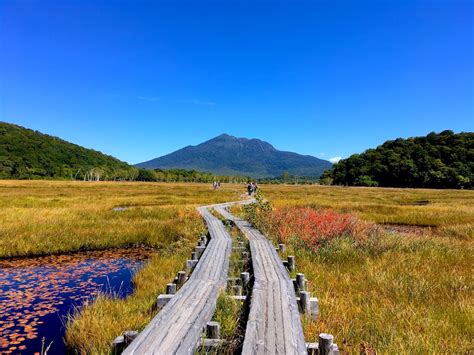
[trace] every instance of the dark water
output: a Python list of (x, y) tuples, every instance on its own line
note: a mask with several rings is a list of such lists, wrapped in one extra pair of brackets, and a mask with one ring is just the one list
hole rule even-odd
[(48, 354), (64, 354), (66, 350), (63, 340), (65, 328), (66, 315), (101, 292), (113, 293), (118, 297), (125, 297), (133, 291), (132, 279), (133, 275), (151, 255), (150, 251), (131, 249), (99, 252), (90, 252), (65, 255), (0, 261), (0, 354), (34, 354), (41, 351), (43, 340), (45, 347), (51, 344)]

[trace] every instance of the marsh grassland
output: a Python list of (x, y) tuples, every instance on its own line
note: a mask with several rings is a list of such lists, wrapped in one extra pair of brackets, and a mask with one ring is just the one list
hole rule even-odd
[(108, 249), (131, 246), (151, 247), (157, 250), (156, 254), (134, 278), (135, 290), (132, 296), (122, 300), (106, 294), (100, 295), (94, 303), (89, 303), (70, 319), (66, 335), (67, 345), (78, 353), (89, 354), (105, 354), (109, 352), (112, 340), (126, 329), (142, 329), (153, 316), (152, 307), (157, 296), (182, 268), (200, 234), (205, 231), (205, 226), (194, 206), (238, 199), (240, 194), (239, 186), (215, 191), (206, 184), (177, 184), (101, 182), (97, 183), (42, 181), (0, 181), (0, 257), (29, 256), (67, 253), (82, 250)]
[[(472, 268), (474, 264), (474, 191), (327, 187), (308, 186), (262, 185), (261, 189), (273, 208), (272, 213), (261, 213), (259, 226), (275, 241), (285, 241), (296, 258), (298, 271), (306, 274), (311, 292), (320, 299), (320, 315), (317, 322), (304, 320), (306, 341), (314, 341), (320, 332), (332, 333), (342, 350), (349, 353), (468, 353), (474, 351), (474, 304)], [(123, 301), (105, 294), (88, 304), (70, 320), (66, 337), (68, 346), (83, 354), (109, 353), (111, 341), (125, 329), (142, 329), (154, 315), (151, 309), (156, 296), (183, 266), (205, 225), (194, 206), (242, 199), (245, 189), (244, 185), (223, 185), (222, 189), (215, 191), (205, 184), (127, 183), (113, 182), (0, 181), (0, 258), (44, 255), (132, 246), (144, 246), (157, 249), (156, 255), (134, 278), (135, 292)]]
[[(273, 212), (261, 214), (260, 228), (265, 230), (275, 241), (286, 242), (290, 247), (288, 252), (296, 255), (297, 271), (305, 273), (312, 293), (319, 298), (320, 314), (318, 322), (304, 320), (305, 339), (314, 341), (321, 332), (332, 333), (343, 351), (351, 353), (469, 353), (474, 351), (474, 296), (473, 292), (474, 238), (474, 191), (326, 187), (322, 186), (263, 186), (264, 195), (272, 204)], [(403, 225), (402, 233), (392, 226), (388, 229), (378, 224)]]

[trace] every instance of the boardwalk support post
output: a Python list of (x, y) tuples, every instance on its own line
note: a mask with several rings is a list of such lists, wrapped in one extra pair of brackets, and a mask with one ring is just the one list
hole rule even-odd
[(233, 295), (238, 296), (242, 296), (242, 286), (238, 285), (234, 285), (233, 287), (232, 285), (232, 291)]
[(310, 314), (310, 293), (307, 291), (301, 291), (300, 294), (299, 306), (301, 314)]
[(319, 303), (317, 298), (315, 297), (311, 297), (310, 300), (310, 314), (312, 319), (315, 320), (318, 318), (319, 307)]
[(286, 245), (281, 243), (280, 242), (278, 249), (279, 252), (282, 253), (286, 252)]
[(114, 355), (118, 355), (122, 353), (125, 348), (125, 343), (124, 336), (122, 335), (115, 338), (112, 343), (112, 354)]
[(166, 289), (166, 294), (170, 295), (174, 295), (176, 292), (176, 284), (174, 283), (168, 283)]
[(186, 263), (186, 267), (187, 271), (191, 271), (196, 265), (198, 262), (198, 260), (187, 260)]
[(195, 251), (197, 255), (197, 259), (199, 259), (204, 252), (205, 250), (205, 246), (197, 246), (196, 248), (195, 246)]
[(128, 330), (123, 333), (124, 339), (125, 344), (128, 345), (138, 336), (139, 332), (137, 331)]
[(241, 273), (240, 274), (241, 282), (243, 287), (247, 287), (249, 283), (250, 279), (250, 276), (249, 272), (243, 272)]
[(184, 271), (179, 271), (177, 275), (177, 284), (179, 285), (183, 285), (186, 280), (186, 272)]
[(219, 339), (220, 337), (220, 327), (219, 323), (214, 321), (211, 321), (207, 323), (207, 327), (206, 328), (207, 338), (212, 339)]
[(174, 295), (170, 294), (161, 294), (157, 297), (156, 304), (157, 309), (161, 309), (162, 308), (171, 300)]
[(306, 343), (307, 354), (310, 355), (318, 355), (318, 343)]
[(325, 333), (321, 333), (319, 336), (319, 340), (318, 345), (319, 355), (332, 355), (333, 353), (333, 336), (330, 334)]
[(291, 255), (289, 257), (288, 255), (287, 262), (287, 267), (289, 271), (294, 271), (295, 269), (295, 257)]
[(194, 251), (192, 252), (191, 253), (191, 260), (198, 260), (197, 255), (198, 254)]
[(297, 294), (302, 291), (305, 291), (305, 279), (304, 274), (300, 273), (297, 273), (296, 275), (295, 286), (295, 290)]

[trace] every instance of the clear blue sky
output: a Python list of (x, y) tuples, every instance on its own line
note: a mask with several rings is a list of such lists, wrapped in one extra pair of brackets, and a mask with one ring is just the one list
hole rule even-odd
[(447, 129), (457, 131), (474, 131), (474, 1), (445, 0), (301, 1), (150, 1), (26, 0), (20, 1), (2, 0), (0, 4), (0, 120), (20, 124), (115, 156), (133, 164), (165, 154), (189, 144), (197, 144), (223, 132), (238, 136), (262, 138), (280, 149), (328, 158), (339, 156), (345, 157), (393, 138), (414, 136)]

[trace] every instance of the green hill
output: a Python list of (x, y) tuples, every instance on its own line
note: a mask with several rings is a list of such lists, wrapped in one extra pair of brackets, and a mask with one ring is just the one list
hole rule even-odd
[(78, 179), (97, 180), (132, 179), (138, 174), (137, 169), (122, 161), (94, 150), (85, 148), (68, 142), (56, 137), (51, 136), (16, 125), (3, 122), (0, 122), (0, 179)]
[(370, 149), (361, 154), (356, 154), (335, 164), (332, 169), (325, 172), (321, 178), (322, 182), (329, 182), (340, 185), (402, 187), (441, 188), (472, 188), (474, 184), (474, 132), (465, 132), (456, 134), (449, 130), (437, 134), (433, 132), (424, 137), (417, 137), (405, 139), (399, 139), (388, 141), (375, 149)]

